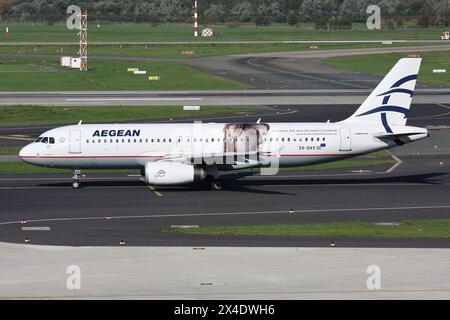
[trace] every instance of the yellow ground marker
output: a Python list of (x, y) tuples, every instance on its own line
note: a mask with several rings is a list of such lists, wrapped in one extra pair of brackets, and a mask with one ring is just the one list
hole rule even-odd
[[(156, 190), (153, 186), (149, 185), (148, 186), (148, 187), (150, 190), (151, 191), (158, 197), (162, 197), (162, 194)], [(144, 182), (145, 184), (145, 182), (144, 178), (140, 178), (140, 181)]]

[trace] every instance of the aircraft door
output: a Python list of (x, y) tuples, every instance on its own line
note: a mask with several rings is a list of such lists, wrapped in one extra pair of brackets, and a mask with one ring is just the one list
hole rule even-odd
[(341, 128), (339, 129), (340, 133), (340, 151), (352, 151), (351, 140), (351, 132), (350, 128)]
[(70, 138), (69, 153), (75, 154), (77, 153), (81, 153), (81, 131), (77, 130), (73, 130), (71, 131), (70, 132)]

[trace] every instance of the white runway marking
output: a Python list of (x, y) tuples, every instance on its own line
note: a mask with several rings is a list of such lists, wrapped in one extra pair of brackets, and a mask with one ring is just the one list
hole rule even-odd
[(200, 101), (204, 99), (202, 98), (72, 98), (70, 99), (65, 99), (65, 101), (72, 102), (95, 101), (147, 101)]
[(38, 226), (34, 227), (21, 227), (22, 231), (51, 231), (51, 228), (49, 226), (45, 226), (41, 227)]
[[(196, 213), (162, 214), (143, 215), (121, 216), (111, 216), (112, 220), (117, 219), (136, 219), (159, 218), (188, 217), (215, 216), (228, 216), (251, 215), (276, 214), (282, 214), (291, 215), (287, 210), (276, 210), (272, 211), (260, 211), (238, 212)], [(295, 214), (308, 213), (317, 213), (340, 212), (352, 212), (363, 211), (367, 212), (376, 211), (394, 211), (417, 210), (450, 209), (450, 205), (445, 205), (443, 206), (419, 206), (387, 207), (356, 208), (325, 209), (313, 209), (295, 210)], [(29, 223), (34, 222), (50, 222), (73, 221), (100, 220), (105, 220), (106, 216), (98, 216), (96, 217), (79, 217), (57, 218), (27, 220)], [(8, 225), (21, 223), (21, 221), (8, 221), (4, 222), (0, 222), (0, 225)]]

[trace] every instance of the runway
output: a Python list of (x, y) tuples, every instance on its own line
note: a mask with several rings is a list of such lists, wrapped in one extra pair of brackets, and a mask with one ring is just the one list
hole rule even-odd
[[(281, 89), (330, 90), (335, 89), (347, 90), (352, 89), (374, 89), (382, 78), (360, 73), (340, 70), (324, 63), (326, 59), (336, 57), (380, 54), (405, 53), (405, 57), (409, 54), (415, 54), (432, 51), (450, 51), (450, 45), (442, 45), (440, 46), (419, 46), (375, 48), (328, 50), (319, 50), (239, 54), (234, 55), (206, 57), (189, 59), (184, 62), (189, 65), (219, 76), (249, 84), (258, 89), (268, 90)], [(418, 82), (417, 89), (446, 87), (442, 86), (422, 84)]]
[[(73, 190), (70, 186), (70, 175), (47, 175), (1, 176), (0, 181), (0, 199), (3, 204), (0, 210), (0, 241), (21, 243), (27, 235), (36, 244), (71, 245), (75, 246), (94, 245), (115, 245), (123, 238), (131, 245), (228, 246), (328, 246), (331, 239), (288, 237), (275, 237), (182, 235), (160, 231), (173, 225), (253, 225), (257, 224), (356, 221), (384, 222), (415, 218), (450, 218), (450, 202), (447, 196), (450, 190), (449, 155), (444, 156), (404, 157), (405, 164), (391, 174), (384, 173), (387, 167), (374, 167), (371, 174), (349, 173), (353, 168), (344, 172), (293, 172), (271, 177), (240, 177), (232, 174), (223, 178), (225, 190), (221, 192), (210, 192), (205, 186), (156, 188), (156, 192), (143, 184), (138, 177), (122, 175), (91, 175), (84, 181), (82, 190)], [(361, 247), (450, 247), (450, 240), (434, 239), (409, 240), (405, 239), (343, 239), (334, 239), (340, 246)], [(49, 231), (22, 231), (21, 219), (27, 219), (26, 227), (48, 227)], [(294, 209), (296, 213), (290, 214), (289, 209)]]
[[(0, 106), (22, 105), (29, 106), (48, 106), (100, 106), (155, 105), (159, 106), (170, 105), (231, 106), (278, 105), (319, 105), (330, 104), (337, 105), (362, 103), (372, 90), (367, 87), (367, 89), (303, 89), (283, 90), (277, 89), (245, 90), (235, 91), (231, 90), (213, 91), (203, 91), (141, 92), (20, 92), (11, 93), (7, 92), (0, 92)], [(414, 101), (420, 104), (438, 103), (450, 104), (450, 88), (425, 88), (416, 90)], [(317, 82), (316, 86), (326, 86), (331, 83), (334, 87), (338, 86), (325, 79)], [(301, 83), (302, 87), (314, 85), (315, 81), (304, 81), (295, 83)], [(276, 83), (276, 87), (283, 87), (287, 80)], [(371, 84), (376, 85), (377, 80), (373, 80)], [(247, 80), (239, 78), (243, 81), (249, 81), (247, 76)]]

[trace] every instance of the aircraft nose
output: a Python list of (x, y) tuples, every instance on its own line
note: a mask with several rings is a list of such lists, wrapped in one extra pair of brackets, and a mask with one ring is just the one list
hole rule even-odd
[(31, 146), (27, 145), (20, 150), (19, 154), (19, 158), (26, 162), (28, 161), (26, 160), (33, 156), (31, 153), (30, 147)]

